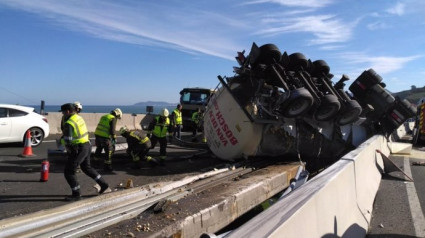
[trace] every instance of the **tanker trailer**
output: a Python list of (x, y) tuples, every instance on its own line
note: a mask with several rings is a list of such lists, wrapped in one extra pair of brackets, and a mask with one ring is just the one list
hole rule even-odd
[[(382, 132), (375, 125), (377, 120), (383, 119), (393, 105), (384, 104), (375, 106), (384, 108), (370, 109), (367, 103), (362, 106), (351, 93), (343, 91), (343, 82), (349, 79), (344, 75), (335, 86), (330, 79), (334, 76), (329, 73), (328, 65), (322, 60), (313, 62), (306, 59), (300, 52), (288, 55), (285, 51), (282, 55), (276, 45), (268, 44), (258, 47), (254, 42), (250, 52), (246, 57), (244, 52), (238, 52), (236, 59), (240, 66), (234, 68), (235, 75), (228, 77), (218, 76), (220, 83), (208, 102), (204, 116), (203, 126), (208, 146), (213, 153), (218, 157), (225, 160), (233, 160), (241, 158), (256, 157), (282, 156), (301, 159), (312, 165), (327, 164), (336, 160), (349, 151), (353, 149), (374, 134)], [(367, 120), (367, 115), (373, 115), (375, 120)], [(375, 114), (365, 113), (375, 110)]]

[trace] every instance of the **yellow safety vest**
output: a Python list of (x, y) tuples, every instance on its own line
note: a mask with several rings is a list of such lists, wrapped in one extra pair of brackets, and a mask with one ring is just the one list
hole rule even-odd
[(84, 143), (89, 142), (89, 135), (84, 119), (80, 116), (76, 114), (74, 114), (64, 123), (71, 125), (73, 129), (72, 132), (72, 139), (71, 144), (75, 145), (76, 144), (80, 144)]
[(95, 130), (95, 135), (101, 136), (102, 137), (109, 138), (110, 136), (110, 125), (111, 121), (115, 118), (115, 116), (111, 114), (106, 114), (101, 117), (99, 122)]
[(196, 112), (195, 111), (192, 115), (192, 121), (196, 123), (197, 125), (200, 121), (200, 113)]
[(182, 125), (182, 112), (180, 110), (176, 109), (174, 111), (175, 117), (175, 121), (176, 125)]
[(156, 123), (154, 128), (152, 132), (152, 134), (159, 138), (166, 137), (168, 130), (169, 124), (170, 126), (170, 121), (168, 117), (166, 117), (165, 123), (159, 123), (159, 120), (160, 116), (156, 116), (158, 117), (155, 117)]
[(132, 137), (139, 141), (139, 144), (144, 144), (149, 141), (149, 137), (145, 136), (144, 138), (137, 134), (133, 131), (132, 131), (128, 134)]

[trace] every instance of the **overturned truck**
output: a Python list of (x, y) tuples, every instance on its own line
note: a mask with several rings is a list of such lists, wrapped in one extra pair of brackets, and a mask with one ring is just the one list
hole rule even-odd
[(334, 161), (360, 144), (374, 134), (381, 133), (388, 136), (405, 121), (416, 114), (416, 110), (408, 101), (393, 97), (386, 89), (381, 77), (372, 69), (364, 71), (349, 87), (350, 92), (344, 90), (345, 82), (350, 79), (345, 75), (334, 84), (332, 80), (333, 76), (330, 72), (330, 68), (324, 60), (309, 60), (301, 53), (282, 53), (275, 44), (266, 44), (259, 47), (253, 43), (250, 53), (245, 57), (245, 51), (237, 53), (236, 60), (240, 66), (234, 68), (235, 75), (230, 77), (217, 76), (220, 82), (215, 94), (209, 100), (204, 116), (204, 131), (210, 150), (221, 159), (232, 160), (239, 158), (281, 156), (301, 159), (311, 166), (318, 166)]

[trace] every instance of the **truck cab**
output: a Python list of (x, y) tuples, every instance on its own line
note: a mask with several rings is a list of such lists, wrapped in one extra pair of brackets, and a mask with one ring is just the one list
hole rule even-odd
[(191, 118), (193, 113), (199, 108), (201, 108), (201, 110), (205, 110), (205, 107), (209, 99), (213, 92), (213, 90), (211, 89), (195, 87), (196, 88), (185, 88), (180, 91), (180, 103), (182, 106), (183, 130), (191, 130), (192, 126)]

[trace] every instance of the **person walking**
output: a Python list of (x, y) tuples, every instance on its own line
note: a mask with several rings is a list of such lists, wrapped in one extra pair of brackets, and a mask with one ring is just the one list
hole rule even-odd
[(183, 127), (182, 112), (182, 105), (180, 104), (178, 104), (176, 108), (171, 114), (170, 118), (171, 120), (171, 124), (173, 132), (173, 136), (171, 138), (176, 137), (174, 138), (181, 139), (181, 131)]
[(68, 103), (62, 105), (60, 111), (63, 113), (65, 120), (63, 131), (63, 136), (68, 156), (64, 171), (64, 176), (72, 191), (72, 195), (64, 198), (69, 201), (81, 200), (80, 186), (77, 179), (76, 172), (79, 165), (83, 173), (95, 180), (100, 187), (99, 194), (103, 193), (109, 189), (109, 185), (96, 170), (91, 167), (90, 162), (91, 145), (90, 142), (87, 128), (84, 119), (76, 113), (75, 105)]
[(160, 146), (160, 164), (164, 164), (164, 162), (167, 156), (166, 150), (167, 148), (167, 133), (169, 133), (170, 121), (168, 115), (169, 117), (169, 112), (165, 107), (160, 113), (159, 115), (155, 117), (153, 121), (150, 124), (148, 130), (152, 132), (151, 139), (151, 150), (155, 147), (157, 142), (159, 142)]
[(140, 169), (142, 166), (142, 159), (154, 165), (157, 164), (156, 159), (151, 157), (152, 156), (147, 156), (151, 146), (151, 142), (149, 138), (144, 132), (136, 130), (131, 132), (126, 126), (120, 128), (120, 134), (127, 140), (128, 147), (126, 151), (131, 157), (133, 162), (136, 169)]
[(94, 158), (95, 163), (99, 163), (103, 150), (105, 151), (104, 158), (104, 168), (103, 166), (104, 171), (111, 172), (113, 171), (112, 166), (112, 157), (115, 149), (116, 137), (115, 133), (116, 129), (117, 120), (122, 118), (122, 113), (121, 109), (117, 108), (108, 114), (104, 115), (100, 118), (99, 122), (95, 130), (95, 140), (96, 148)]
[[(62, 151), (66, 150), (65, 149), (64, 145), (65, 146), (63, 138), (61, 136), (61, 138), (56, 140), (56, 145), (57, 143), (58, 150)], [(79, 102), (77, 101), (73, 103), (75, 110), (77, 114), (81, 112), (83, 107), (82, 108), (82, 104)], [(61, 121), (61, 131), (63, 131), (65, 123), (65, 118), (66, 117), (62, 116)]]

